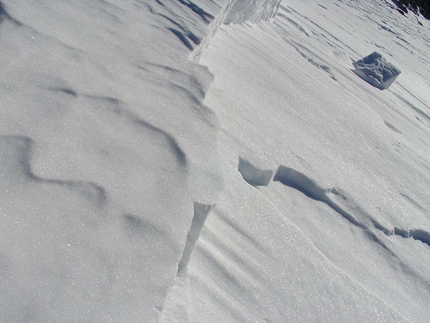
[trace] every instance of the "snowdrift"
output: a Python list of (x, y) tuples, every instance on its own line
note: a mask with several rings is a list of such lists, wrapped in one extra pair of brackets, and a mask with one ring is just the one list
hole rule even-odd
[[(0, 0), (0, 36), (2, 71), (0, 78), (0, 312), (0, 322), (185, 322), (189, 323), (248, 322), (426, 322), (430, 303), (428, 248), (430, 243), (429, 199), (430, 113), (428, 57), (429, 25), (399, 14), (389, 2), (376, 0), (323, 2), (318, 1), (220, 0), (95, 0)], [(406, 73), (387, 91), (376, 91), (351, 72), (352, 63), (376, 48)]]
[(0, 322), (156, 322), (165, 297), (176, 275), (193, 216), (195, 203), (215, 203), (223, 185), (223, 175), (219, 165), (217, 142), (218, 121), (213, 111), (204, 105), (203, 100), (213, 78), (208, 69), (189, 60), (188, 56), (210, 36), (211, 24), (235, 15), (234, 22), (257, 21), (274, 15), (276, 8), (274, 1), (205, 1), (172, 0), (154, 1), (47, 1), (5, 0), (0, 3), (1, 85), (0, 153), (1, 201), (0, 265), (2, 280), (0, 287)]

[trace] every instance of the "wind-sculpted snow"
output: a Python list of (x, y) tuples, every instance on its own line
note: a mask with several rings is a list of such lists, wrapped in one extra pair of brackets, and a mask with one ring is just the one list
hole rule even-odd
[[(364, 230), (366, 234), (371, 239), (382, 246), (383, 248), (388, 249), (386, 245), (372, 231), (372, 226), (386, 234), (387, 236), (396, 235), (406, 238), (412, 238), (430, 246), (430, 233), (421, 229), (404, 230), (395, 227), (391, 230), (383, 226), (368, 214), (365, 215), (372, 225), (371, 227), (357, 220), (354, 216), (332, 200), (327, 193), (332, 193), (336, 196), (340, 196), (344, 201), (348, 199), (337, 189), (323, 189), (313, 180), (304, 174), (292, 168), (280, 165), (273, 179), (274, 182), (279, 182), (286, 186), (290, 187), (299, 191), (308, 197), (316, 201), (322, 202), (326, 204), (336, 212), (352, 224)], [(270, 170), (263, 171), (258, 169), (244, 159), (239, 158), (239, 165), (238, 169), (245, 181), (252, 186), (268, 186), (271, 180), (273, 172)], [(362, 214), (366, 213), (362, 209), (356, 206), (355, 208)]]
[[(354, 216), (345, 210), (331, 199), (326, 193), (329, 191), (336, 195), (341, 195), (343, 199), (346, 199), (338, 190), (334, 189), (329, 190), (322, 188), (306, 175), (291, 168), (281, 165), (278, 170), (273, 180), (295, 189), (301, 192), (310, 198), (325, 203), (351, 223), (363, 229), (370, 238), (385, 248), (387, 248), (385, 244), (373, 233), (371, 231), (369, 227), (355, 219)], [(376, 229), (380, 230), (388, 235), (392, 234), (401, 236), (404, 238), (412, 238), (420, 241), (430, 246), (430, 233), (424, 230), (417, 229), (413, 230), (404, 230), (397, 228), (390, 230), (382, 226), (373, 219), (370, 219)]]
[[(428, 86), (428, 23), (415, 16), (401, 18), (388, 2), (373, 0), (324, 2), (308, 1), (284, 1), (272, 23), (221, 26), (200, 61), (209, 66), (216, 77), (205, 102), (216, 111), (222, 129), (218, 138), (224, 157), (221, 162), (226, 173), (225, 188), (205, 226), (188, 267), (189, 281), (176, 290), (181, 310), (192, 321), (202, 318), (208, 322), (216, 312), (218, 321), (234, 322), (337, 321), (353, 322), (380, 321), (422, 322), (427, 320), (430, 302), (427, 234), (430, 230), (428, 218), (429, 157), (427, 107), (429, 98), (424, 88)], [(408, 76), (399, 78), (388, 90), (382, 92), (366, 84), (352, 72), (353, 62), (374, 51), (379, 52)], [(257, 186), (255, 180), (262, 170), (275, 170), (274, 182)]]
[(255, 23), (263, 20), (267, 20), (274, 17), (278, 10), (279, 6), (281, 2), (280, 0), (230, 0), (224, 21), (225, 24), (239, 23), (243, 23), (247, 21)]
[[(72, 2), (5, 0), (0, 2), (0, 39), (2, 68), (0, 94), (2, 98), (0, 128), (2, 186), (8, 193), (2, 200), (1, 216), (8, 220), (2, 226), (2, 270), (13, 276), (0, 287), (0, 321), (11, 322), (142, 321), (155, 323), (167, 292), (173, 284), (181, 258), (180, 270), (184, 268), (194, 246), (187, 237), (193, 224), (193, 215), (201, 213), (194, 203), (215, 204), (223, 186), (223, 176), (219, 163), (217, 144), (218, 122), (214, 112), (202, 102), (214, 77), (208, 69), (191, 61), (188, 56), (196, 55), (209, 41), (219, 25), (228, 22), (257, 21), (274, 17), (279, 1), (194, 1), (184, 0), (76, 1)], [(31, 253), (24, 262), (19, 259), (26, 253)]]
[(0, 3), (0, 23), (6, 18), (8, 17), (8, 13), (6, 11), (3, 3), (1, 1)]
[[(2, 191), (7, 193), (1, 200), (1, 261), (2, 273), (10, 278), (0, 286), (0, 322), (59, 322), (156, 321), (165, 296), (174, 279), (193, 214), (193, 200), (214, 202), (222, 186), (222, 175), (219, 170), (216, 144), (217, 122), (214, 114), (202, 101), (213, 77), (207, 69), (188, 61), (189, 50), (171, 30), (179, 30), (193, 44), (205, 35), (205, 27), (210, 16), (175, 1), (161, 6), (161, 1), (148, 4), (139, 0), (117, 3), (77, 1), (61, 3), (55, 2), (3, 1), (0, 5), (2, 21), (0, 26), (2, 54), (0, 142)], [(165, 260), (153, 261), (159, 255)]]
[[(385, 0), (327, 2), (264, 0), (136, 0), (56, 1), (0, 0), (0, 100), (0, 221), (0, 322), (286, 322), (411, 322), (426, 322), (430, 303), (428, 264), (429, 238), (428, 208), (429, 164), (428, 25), (391, 11)], [(405, 75), (387, 91), (376, 91), (351, 73), (352, 63), (375, 49), (401, 69)]]
[[(208, 24), (208, 28), (206, 36), (202, 40), (196, 47), (191, 46), (194, 50), (190, 58), (195, 61), (198, 61), (203, 51), (208, 45), (220, 26), (224, 24), (241, 24), (246, 22), (257, 23), (264, 20), (268, 20), (272, 18), (277, 14), (281, 1), (282, 0), (217, 0), (219, 10), (214, 16), (210, 16), (211, 21), (207, 20)], [(181, 1), (182, 4), (185, 1)]]
[(394, 228), (394, 234), (400, 236), (404, 238), (413, 238), (414, 240), (418, 240), (427, 245), (430, 246), (430, 232), (424, 231), (426, 230), (417, 229), (407, 230), (396, 228)]
[(1, 1), (0, 4), (0, 23), (4, 21), (2, 20), (9, 19), (10, 19), (10, 17), (3, 3)]
[(72, 181), (42, 178), (34, 174), (31, 168), (30, 163), (32, 152), (34, 148), (34, 144), (31, 139), (26, 137), (4, 136), (0, 136), (0, 150), (2, 153), (0, 162), (2, 166), (2, 181), (7, 185), (14, 186), (15, 180), (19, 180), (20, 184), (31, 183), (37, 183), (61, 187), (71, 191), (77, 192), (99, 207), (103, 206), (106, 202), (107, 198), (105, 190), (101, 187), (94, 183), (88, 182)]

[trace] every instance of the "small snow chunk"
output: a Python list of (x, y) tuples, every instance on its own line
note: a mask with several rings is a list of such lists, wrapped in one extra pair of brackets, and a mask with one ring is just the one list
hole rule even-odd
[(401, 72), (400, 70), (390, 63), (386, 61), (384, 57), (377, 52), (373, 52), (373, 53), (353, 63), (355, 68), (354, 72), (363, 79), (372, 85), (380, 89), (381, 90), (388, 89)]
[(273, 175), (273, 170), (263, 170), (259, 169), (254, 166), (249, 162), (243, 158), (239, 157), (239, 162), (238, 169), (242, 176), (245, 181), (249, 184), (253, 186), (265, 186), (269, 185)]

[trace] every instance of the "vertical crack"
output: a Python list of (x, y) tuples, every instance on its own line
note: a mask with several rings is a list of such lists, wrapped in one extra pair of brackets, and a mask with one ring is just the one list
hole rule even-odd
[(183, 254), (178, 266), (178, 275), (185, 273), (193, 251), (198, 240), (205, 223), (206, 219), (213, 209), (215, 205), (210, 205), (194, 202), (194, 215), (187, 237), (186, 244), (184, 249)]

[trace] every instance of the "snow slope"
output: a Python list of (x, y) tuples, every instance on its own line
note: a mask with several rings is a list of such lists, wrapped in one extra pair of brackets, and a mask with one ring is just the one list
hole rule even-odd
[[(0, 159), (1, 192), (0, 322), (423, 322), (427, 322), (430, 308), (429, 235), (429, 134), (430, 120), (429, 23), (412, 15), (400, 16), (389, 1), (338, 1), (208, 0), (106, 1), (2, 0), (0, 7), (1, 78)], [(403, 72), (389, 89), (381, 92), (353, 74), (351, 63), (377, 50)]]
[[(416, 23), (415, 17), (402, 18), (384, 2), (338, 1), (324, 4), (313, 1), (284, 1), (274, 21), (257, 25), (225, 26), (218, 33), (202, 56), (201, 63), (208, 66), (216, 77), (205, 101), (215, 112), (220, 121), (219, 146), (225, 177), (225, 188), (206, 225), (189, 268), (188, 277), (179, 279), (164, 315), (169, 322), (242, 322), (428, 322), (429, 305), (429, 176), (429, 103), (428, 98), (429, 74), (425, 64), (428, 60), (428, 22)], [(352, 62), (376, 50), (381, 51), (406, 73), (400, 76), (388, 91), (381, 91), (364, 82), (352, 72)], [(266, 184), (265, 175), (270, 171), (275, 175), (272, 183)]]

